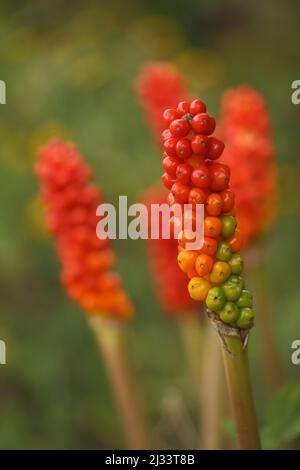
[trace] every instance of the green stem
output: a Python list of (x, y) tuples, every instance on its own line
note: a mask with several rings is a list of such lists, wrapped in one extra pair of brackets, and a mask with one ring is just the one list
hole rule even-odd
[(200, 444), (202, 449), (209, 450), (216, 450), (222, 448), (223, 444), (223, 439), (221, 425), (222, 423), (224, 399), (224, 390), (222, 390), (222, 383), (224, 380), (224, 373), (222, 369), (222, 361), (217, 334), (214, 328), (208, 323), (206, 326), (206, 334), (204, 339), (201, 369), (201, 389), (200, 393), (201, 415), (201, 421)]
[(222, 344), (224, 365), (231, 404), (236, 427), (238, 444), (240, 449), (260, 449), (261, 447), (255, 408), (252, 391), (247, 352), (247, 348), (243, 348), (241, 339), (238, 335), (234, 336), (228, 336), (224, 335), (224, 340), (227, 346), (228, 352)]
[(133, 378), (133, 374), (128, 362), (127, 357), (126, 331), (123, 326), (98, 317), (91, 319), (90, 323), (94, 332), (104, 360), (108, 377), (115, 399), (126, 437), (129, 449), (145, 449), (149, 448), (148, 437), (145, 422), (137, 392), (137, 388)]

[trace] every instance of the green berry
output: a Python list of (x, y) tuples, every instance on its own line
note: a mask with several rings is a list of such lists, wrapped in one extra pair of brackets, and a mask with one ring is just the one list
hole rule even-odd
[(234, 234), (237, 224), (236, 218), (234, 216), (228, 215), (226, 215), (221, 218), (222, 223), (222, 234), (225, 238), (229, 238), (230, 237)]
[(247, 290), (242, 290), (241, 294), (236, 303), (239, 308), (252, 307), (253, 303), (253, 297), (251, 292)]
[(241, 295), (243, 287), (243, 281), (241, 277), (235, 275), (231, 275), (223, 284), (222, 287), (226, 296), (227, 300), (232, 301), (236, 301)]
[(223, 308), (225, 304), (226, 300), (226, 298), (223, 289), (220, 287), (212, 287), (208, 292), (206, 299), (206, 304), (209, 309), (213, 311), (217, 311)]
[(252, 308), (246, 307), (247, 308), (243, 308), (240, 310), (240, 314), (236, 324), (238, 328), (250, 328), (253, 324), (254, 316)]
[(242, 272), (243, 268), (243, 259), (241, 255), (236, 253), (235, 255), (234, 253), (229, 261), (230, 267), (231, 265), (231, 270), (232, 274), (239, 274)]
[(223, 322), (227, 324), (231, 324), (235, 322), (238, 319), (239, 315), (239, 310), (235, 303), (231, 302), (226, 302), (225, 306), (224, 307), (220, 312), (219, 314), (220, 318)]
[(231, 248), (229, 244), (225, 242), (220, 242), (218, 245), (217, 251), (216, 254), (216, 258), (221, 261), (227, 261), (227, 262), (231, 259), (232, 253), (232, 252)]

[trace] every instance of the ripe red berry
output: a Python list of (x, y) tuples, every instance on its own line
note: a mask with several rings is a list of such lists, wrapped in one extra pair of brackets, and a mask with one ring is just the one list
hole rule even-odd
[(194, 188), (190, 190), (188, 202), (194, 206), (197, 204), (204, 204), (204, 203), (206, 199), (206, 192), (202, 189), (198, 188)]
[(172, 185), (171, 190), (171, 191), (176, 200), (183, 204), (184, 203), (188, 202), (189, 193), (190, 189), (189, 186), (183, 184), (179, 182), (176, 182)]
[(195, 99), (195, 100), (191, 102), (189, 110), (190, 113), (194, 115), (201, 113), (205, 113), (206, 111), (206, 105), (199, 99)]
[(209, 187), (210, 185), (210, 172), (208, 168), (204, 166), (200, 166), (195, 169), (194, 170), (191, 177), (192, 183), (197, 187), (204, 189)]
[(171, 176), (166, 173), (165, 172), (162, 176), (162, 180), (163, 184), (167, 189), (171, 189), (173, 184), (175, 183), (176, 179), (171, 177)]
[(196, 135), (192, 138), (191, 143), (191, 147), (193, 152), (198, 155), (202, 156), (206, 155), (207, 151), (208, 151), (209, 145), (208, 137), (204, 135)]
[(219, 194), (215, 193), (211, 193), (208, 197), (206, 201), (206, 212), (211, 216), (220, 216), (223, 210), (223, 202), (222, 198)]
[(169, 127), (171, 134), (176, 137), (182, 137), (186, 136), (189, 132), (190, 130), (190, 126), (187, 120), (183, 119), (177, 119), (173, 121), (172, 121)]
[(181, 158), (180, 160), (177, 156), (173, 157), (170, 157), (168, 156), (163, 159), (163, 161), (162, 166), (168, 174), (169, 175), (174, 178), (176, 177), (176, 170), (179, 163), (181, 163)]
[(189, 113), (190, 105), (191, 104), (187, 101), (183, 101), (179, 103), (177, 107), (177, 113), (181, 116), (185, 115), (185, 114)]
[(226, 189), (229, 183), (230, 177), (230, 170), (228, 166), (220, 163), (213, 163), (210, 167), (211, 189), (214, 191), (222, 191)]
[(223, 142), (218, 139), (214, 137), (209, 137), (209, 141), (208, 148), (207, 157), (212, 160), (214, 160), (218, 159), (221, 155), (223, 151), (225, 146)]
[(213, 133), (215, 129), (215, 122), (214, 118), (209, 115), (205, 113), (199, 113), (193, 117), (192, 122), (191, 120), (191, 125), (195, 132), (202, 134), (209, 135)]
[(161, 141), (162, 143), (166, 140), (172, 137), (172, 135), (169, 129), (164, 129), (166, 130), (162, 131), (161, 136)]
[(189, 139), (185, 138), (180, 138), (182, 139), (179, 139), (176, 145), (176, 150), (177, 154), (180, 158), (185, 159), (189, 158), (192, 152), (191, 150), (190, 143)]
[(223, 210), (225, 213), (229, 212), (233, 209), (235, 201), (235, 196), (234, 192), (230, 189), (226, 189), (226, 190), (220, 192), (221, 198), (222, 196), (223, 206)]
[(173, 121), (173, 120), (178, 118), (179, 116), (176, 110), (174, 109), (166, 109), (163, 114), (163, 117), (167, 124), (168, 123), (169, 123)]
[(176, 146), (178, 139), (174, 137), (171, 137), (164, 141), (163, 145), (165, 150), (169, 156), (176, 156)]
[(177, 167), (176, 171), (176, 175), (177, 181), (181, 182), (183, 184), (188, 184), (190, 183), (191, 175), (193, 170), (191, 166), (189, 164), (185, 163), (180, 163)]

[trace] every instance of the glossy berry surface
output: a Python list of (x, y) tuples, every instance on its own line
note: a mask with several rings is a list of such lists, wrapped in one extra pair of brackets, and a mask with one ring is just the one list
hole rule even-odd
[[(238, 328), (249, 328), (254, 321), (249, 310), (252, 306), (252, 296), (244, 287), (244, 282), (240, 275), (243, 269), (243, 259), (239, 252), (243, 243), (242, 233), (238, 226), (238, 220), (235, 216), (235, 195), (230, 186), (231, 171), (229, 166), (219, 160), (224, 151), (224, 142), (212, 135), (215, 128), (215, 119), (210, 116), (201, 100), (196, 100), (190, 104), (186, 101), (180, 102), (176, 109), (176, 116), (173, 121), (168, 122), (167, 132), (163, 134), (165, 151), (163, 165), (166, 172), (163, 178), (164, 185), (172, 190), (167, 199), (169, 204), (178, 202), (182, 205), (188, 202), (192, 207), (192, 212), (189, 216), (193, 223), (193, 230), (196, 225), (196, 204), (203, 204), (204, 214), (203, 224), (204, 236), (203, 245), (189, 252), (188, 243), (195, 239), (195, 233), (184, 230), (179, 234), (178, 241), (179, 245), (178, 264), (188, 277), (188, 292), (193, 300), (205, 301), (208, 308), (218, 313), (220, 320)], [(176, 152), (176, 161), (174, 155), (174, 147)], [(168, 116), (173, 114), (168, 110)], [(181, 120), (187, 121), (184, 125)]]

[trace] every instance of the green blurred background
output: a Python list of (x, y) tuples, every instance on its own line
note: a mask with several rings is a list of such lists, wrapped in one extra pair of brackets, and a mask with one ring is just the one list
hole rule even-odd
[[(133, 83), (142, 64), (150, 60), (166, 60), (174, 62), (186, 77), (192, 91), (206, 100), (213, 115), (218, 113), (220, 94), (227, 87), (247, 82), (258, 88), (267, 100), (272, 118), (279, 170), (281, 198), (278, 222), (266, 240), (266, 268), (269, 286), (265, 293), (272, 300), (273, 318), (286, 376), (286, 387), (271, 405), (263, 390), (256, 331), (252, 334), (250, 352), (259, 417), (268, 447), (285, 447), (287, 440), (297, 438), (300, 433), (300, 391), (298, 382), (300, 367), (291, 364), (291, 342), (300, 338), (299, 239), (300, 157), (299, 129), (300, 107), (291, 104), (291, 82), (299, 78), (299, 30), (300, 4), (295, 0), (264, 2), (178, 0), (73, 2), (59, 1), (29, 1), (21, 2), (2, 0), (0, 7), (0, 78), (7, 84), (7, 104), (0, 107), (0, 184), (1, 188), (0, 255), (0, 336), (7, 344), (7, 365), (0, 366), (0, 448), (60, 448), (119, 448), (125, 445), (97, 347), (80, 310), (69, 301), (58, 282), (58, 264), (51, 241), (42, 227), (33, 168), (38, 148), (52, 135), (74, 140), (95, 170), (95, 181), (102, 185), (107, 202), (116, 202), (119, 194), (127, 194), (131, 202), (161, 175), (160, 157), (142, 117), (133, 92)], [(118, 269), (136, 306), (136, 315), (130, 329), (130, 346), (148, 416), (161, 447), (187, 447), (169, 415), (175, 407), (193, 437), (195, 408), (185, 357), (175, 324), (162, 313), (155, 302), (143, 244), (137, 242), (124, 241), (114, 243), (118, 256)], [(225, 425), (230, 437), (232, 427), (230, 422)], [(196, 441), (189, 439), (190, 447), (196, 447)]]

